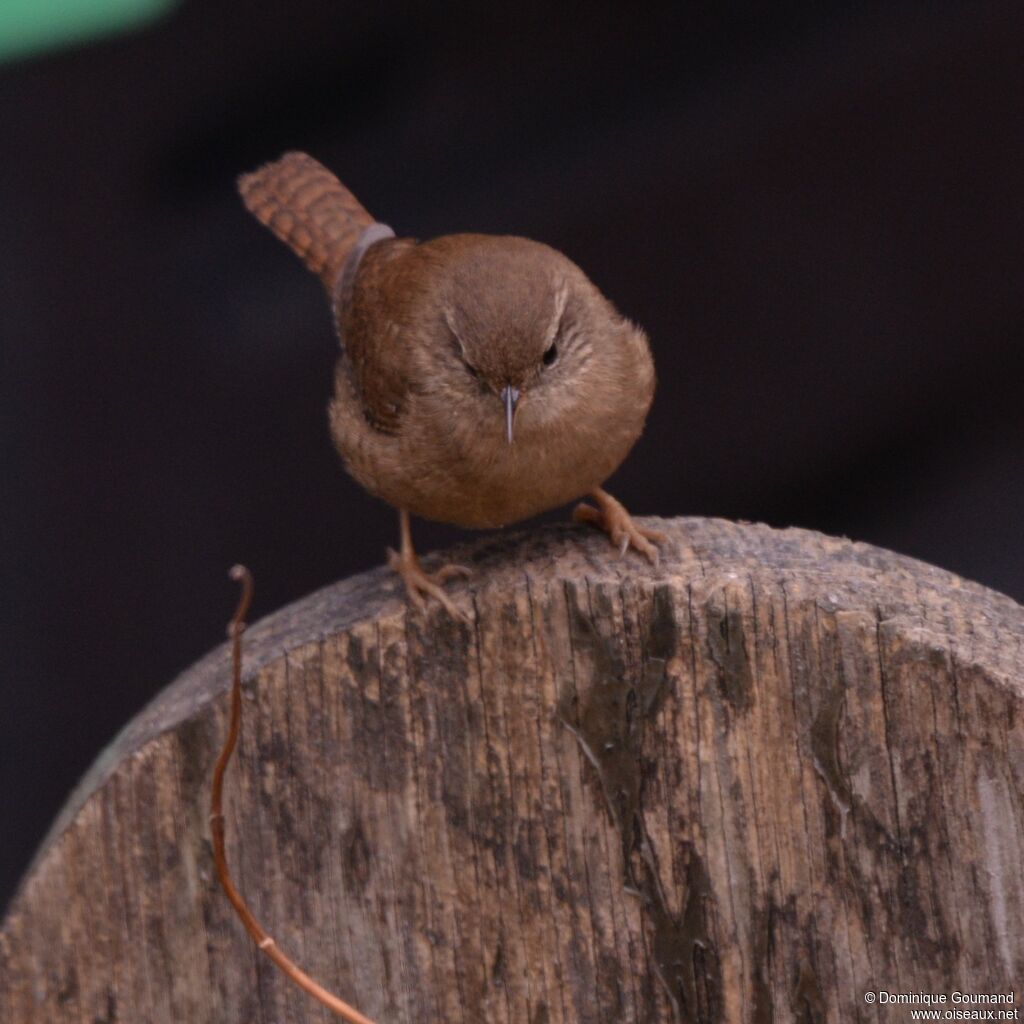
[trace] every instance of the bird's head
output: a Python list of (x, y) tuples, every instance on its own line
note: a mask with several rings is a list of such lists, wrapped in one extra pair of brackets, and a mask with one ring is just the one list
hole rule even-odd
[(570, 392), (581, 384), (593, 355), (608, 346), (608, 336), (634, 326), (623, 320), (577, 267), (563, 255), (545, 245), (522, 238), (479, 236), (448, 236), (459, 239), (446, 268), (446, 286), (441, 300), (442, 330), (447, 332), (452, 354), (496, 418), (500, 416), (509, 445), (514, 442), (517, 413), (521, 405), (536, 403), (566, 407), (573, 404)]

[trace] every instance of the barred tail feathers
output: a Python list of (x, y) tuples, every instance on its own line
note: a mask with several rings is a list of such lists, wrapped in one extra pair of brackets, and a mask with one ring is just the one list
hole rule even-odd
[(320, 163), (305, 153), (290, 152), (276, 160), (238, 178), (238, 189), (248, 210), (294, 252), (312, 272), (318, 275), (328, 290), (332, 289), (347, 257), (364, 229), (375, 221), (348, 189)]

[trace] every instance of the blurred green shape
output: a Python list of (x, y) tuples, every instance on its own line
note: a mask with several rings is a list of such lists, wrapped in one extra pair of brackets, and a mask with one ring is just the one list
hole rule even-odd
[(176, 0), (0, 0), (0, 61), (25, 56), (48, 49), (67, 46), (144, 24), (175, 5)]

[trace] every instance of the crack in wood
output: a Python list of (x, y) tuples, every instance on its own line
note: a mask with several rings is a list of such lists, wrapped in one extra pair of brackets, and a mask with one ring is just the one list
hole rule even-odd
[(656, 852), (645, 826), (642, 813), (643, 769), (642, 745), (645, 720), (654, 714), (667, 689), (667, 664), (678, 646), (671, 590), (662, 585), (652, 595), (652, 613), (641, 645), (646, 655), (639, 676), (627, 670), (625, 658), (604, 638), (581, 606), (575, 588), (567, 585), (566, 594), (575, 657), (589, 659), (590, 690), (575, 711), (563, 699), (558, 714), (597, 773), (609, 812), (621, 842), (624, 887), (639, 897), (652, 926), (654, 968), (670, 1002), (675, 1020), (681, 1024), (717, 1019), (716, 1007), (720, 1007), (715, 951), (704, 921), (704, 901), (713, 897), (704, 861), (690, 843), (684, 904), (680, 915), (671, 913), (658, 870)]

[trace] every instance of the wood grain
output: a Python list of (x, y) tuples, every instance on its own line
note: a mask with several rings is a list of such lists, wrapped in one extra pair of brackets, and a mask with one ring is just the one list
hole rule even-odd
[[(660, 568), (613, 558), (605, 538), (569, 527), (490, 537), (451, 556), (476, 568), (473, 582), (452, 589), (473, 624), (409, 613), (383, 570), (339, 583), (269, 617), (247, 633), (244, 735), (226, 785), (228, 853), (239, 885), (282, 949), (377, 1022), (442, 1022), (895, 1021), (909, 1019), (907, 1008), (866, 1004), (864, 992), (1008, 992), (1024, 976), (1024, 610), (1011, 600), (948, 573), (875, 548), (802, 531), (684, 518), (648, 523), (670, 533)], [(113, 742), (75, 792), (34, 862), (0, 930), (0, 1021), (298, 1022), (328, 1020), (255, 952), (213, 879), (207, 815), (209, 776), (225, 727), (229, 666), (221, 648), (174, 682)]]

